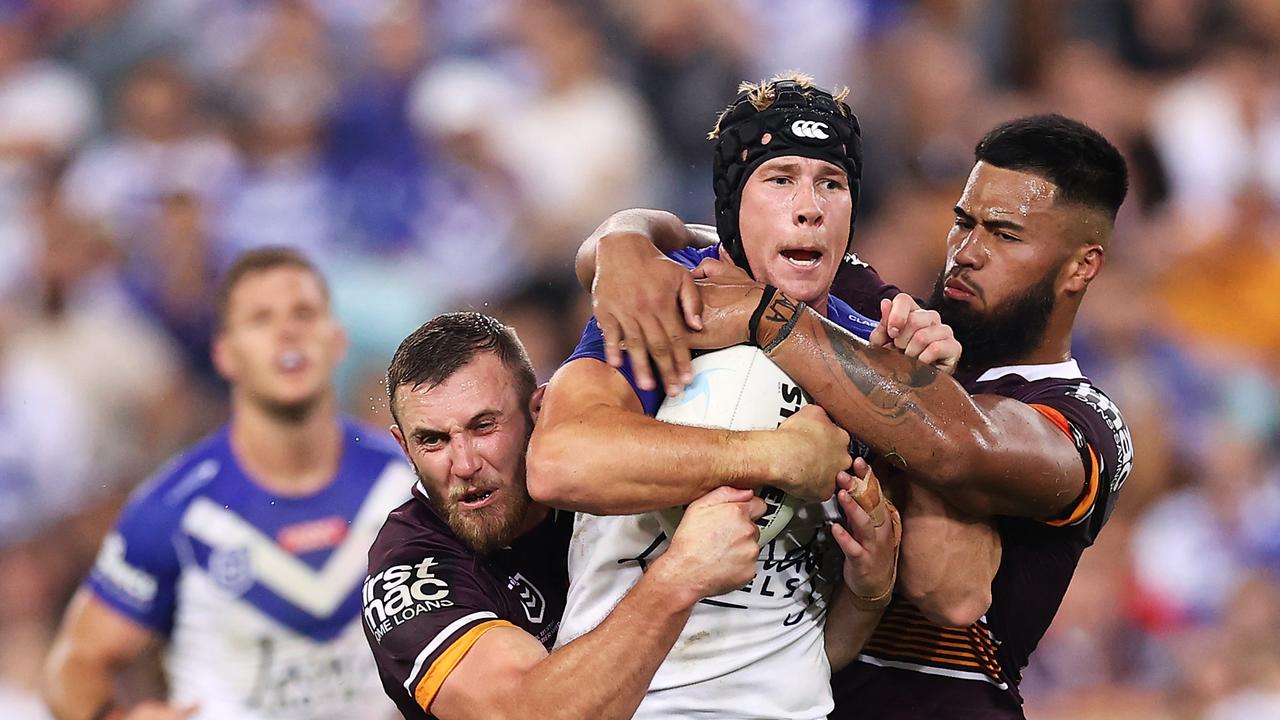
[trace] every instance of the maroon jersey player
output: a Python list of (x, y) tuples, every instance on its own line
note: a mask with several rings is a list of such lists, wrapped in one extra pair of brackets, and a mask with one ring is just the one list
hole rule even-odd
[[(1071, 357), (1071, 328), (1087, 287), (1103, 266), (1115, 217), (1128, 188), (1125, 163), (1115, 148), (1095, 131), (1058, 115), (1022, 118), (997, 127), (976, 146), (976, 165), (956, 206), (946, 261), (927, 311), (905, 294), (895, 295), (867, 268), (846, 263), (834, 291), (863, 312), (883, 315), (882, 326), (866, 345), (839, 331), (784, 294), (763, 287), (746, 293), (747, 278), (712, 267), (717, 280), (694, 287), (659, 263), (645, 261), (631, 270), (666, 279), (673, 296), (683, 287), (680, 309), (667, 304), (665, 318), (680, 317), (702, 330), (680, 338), (695, 347), (745, 339), (757, 343), (823, 407), (907, 483), (898, 595), (860, 659), (836, 679), (836, 717), (1022, 717), (1018, 676), (1055, 613), (1081, 553), (1100, 531), (1132, 466), (1132, 440), (1116, 407), (1080, 371)], [(597, 304), (619, 309), (626, 303), (604, 282), (645, 236), (670, 244), (682, 243), (689, 234), (658, 215), (632, 216), (606, 227), (612, 237), (584, 247), (588, 276), (595, 248), (601, 252)], [(965, 347), (954, 379), (920, 364), (922, 347), (912, 336), (928, 313), (939, 313)], [(640, 332), (620, 338), (629, 351), (654, 348)], [(662, 369), (682, 366), (669, 341)]]
[(598, 628), (549, 653), (563, 609), (567, 583), (566, 548), (574, 518), (530, 500), (525, 482), (525, 456), (540, 398), (526, 353), (512, 330), (479, 313), (452, 313), (435, 318), (404, 340), (390, 364), (387, 383), (396, 437), (418, 476), (412, 499), (391, 513), (369, 553), (369, 574), (361, 594), (364, 628), (386, 691), (407, 718), (472, 718), (553, 717), (629, 718), (698, 600), (738, 589), (754, 575), (758, 550), (755, 521), (764, 511), (763, 503), (749, 491), (720, 487), (691, 503), (668, 547)]

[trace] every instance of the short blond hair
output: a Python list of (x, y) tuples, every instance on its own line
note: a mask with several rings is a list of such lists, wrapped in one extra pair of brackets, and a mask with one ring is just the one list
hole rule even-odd
[[(804, 89), (816, 88), (813, 77), (800, 71), (789, 70), (777, 74), (767, 80), (762, 80), (758, 83), (744, 81), (739, 84), (737, 91), (739, 95), (746, 94), (748, 100), (758, 112), (762, 112), (770, 107), (776, 99), (776, 85), (783, 82), (792, 82)], [(712, 130), (708, 133), (707, 138), (713, 140), (720, 137), (721, 125), (736, 103), (736, 101), (720, 113)], [(842, 113), (847, 115), (847, 106), (843, 105), (850, 91), (847, 86), (841, 86), (833, 91), (832, 95)]]

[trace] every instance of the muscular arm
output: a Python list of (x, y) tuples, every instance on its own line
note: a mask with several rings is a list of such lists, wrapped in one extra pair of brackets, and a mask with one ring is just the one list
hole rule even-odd
[(948, 376), (893, 349), (874, 348), (779, 292), (761, 317), (756, 341), (776, 363), (807, 390), (840, 426), (854, 430), (858, 437), (893, 465), (910, 473), (913, 480), (932, 489), (963, 512), (980, 517), (1001, 514), (1050, 519), (1062, 514), (1083, 494), (1086, 478), (1075, 446), (1057, 426), (1030, 406), (1009, 398), (987, 395), (972, 396)]
[(904, 487), (903, 533), (899, 560), (898, 591), (915, 605), (932, 623), (946, 627), (969, 627), (984, 614), (991, 605), (991, 584), (999, 567), (1002, 549), (1000, 537), (990, 523), (964, 515), (950, 506), (931, 490), (917, 485)]
[(429, 710), (442, 720), (452, 720), (538, 717), (631, 718), (654, 674), (678, 637), (696, 600), (654, 577), (652, 569), (597, 628), (549, 654), (528, 632), (512, 627), (495, 628), (483, 636), (446, 679)]
[(603, 244), (620, 253), (634, 253), (634, 259), (656, 258), (665, 253), (691, 246), (707, 247), (719, 241), (715, 228), (707, 225), (687, 225), (675, 215), (666, 211), (647, 209), (630, 209), (617, 212), (600, 225), (580, 246), (575, 259), (575, 270), (582, 288), (592, 291), (597, 271), (597, 258)]
[(632, 514), (685, 504), (723, 484), (748, 489), (771, 483), (785, 489), (787, 473), (781, 466), (786, 455), (775, 443), (774, 431), (741, 432), (673, 425), (646, 416), (631, 387), (620, 373), (599, 360), (580, 358), (562, 367), (550, 381), (527, 455), (528, 487), (533, 499), (556, 507), (599, 514)]
[(670, 545), (598, 627), (548, 654), (530, 634), (511, 626), (495, 628), (483, 635), (446, 678), (433, 700), (426, 700), (431, 713), (442, 720), (532, 718), (632, 718), (662, 660), (667, 656), (699, 598), (721, 594), (748, 582), (755, 572), (758, 550), (754, 520), (764, 512), (763, 503), (748, 493), (721, 488), (690, 505)]
[(113, 701), (115, 679), (133, 661), (161, 639), (155, 633), (127, 619), (96, 598), (91, 592), (81, 589), (73, 598), (51, 650), (44, 675), (43, 693), (45, 700), (57, 720), (90, 720)]

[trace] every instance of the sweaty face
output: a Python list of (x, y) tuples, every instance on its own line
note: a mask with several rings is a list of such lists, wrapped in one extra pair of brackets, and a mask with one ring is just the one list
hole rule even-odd
[(756, 279), (774, 286), (824, 312), (831, 285), (847, 247), (852, 217), (852, 200), (845, 172), (835, 164), (816, 159), (794, 156), (772, 158), (758, 167), (744, 184), (740, 205), (739, 228), (746, 257)]
[(482, 555), (507, 545), (519, 534), (531, 501), (526, 489), (525, 458), (532, 425), (529, 415), (528, 398), (521, 398), (516, 379), (495, 355), (482, 352), (443, 382), (431, 388), (402, 385), (395, 391), (397, 425), (393, 429), (428, 494), (432, 505), (458, 536)]
[(973, 170), (955, 210), (956, 218), (948, 237), (946, 266), (937, 281), (930, 304), (954, 330), (965, 351), (960, 362), (967, 368), (987, 368), (1014, 362), (1040, 343), (1061, 290), (1061, 276), (1068, 261), (1072, 244), (1068, 239), (1070, 211), (1055, 203), (1057, 187), (1038, 175), (995, 167), (979, 161)]
[(331, 390), (331, 376), (345, 349), (345, 339), (340, 328), (331, 316), (325, 292), (318, 278), (304, 268), (279, 267), (247, 274), (230, 292), (224, 325), (216, 342), (216, 357), (220, 370), (238, 393), (276, 415), (301, 419)]

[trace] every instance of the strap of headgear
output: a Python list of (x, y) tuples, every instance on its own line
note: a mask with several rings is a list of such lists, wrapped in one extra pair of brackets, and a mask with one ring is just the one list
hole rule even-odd
[[(846, 104), (837, 100), (828, 91), (789, 80), (768, 83), (774, 99), (766, 109), (758, 110), (752, 102), (750, 90), (741, 92), (721, 117), (713, 164), (713, 178), (717, 232), (726, 250), (736, 264), (751, 273), (742, 244), (739, 223), (740, 204), (743, 187), (757, 167), (773, 157), (802, 156), (828, 161), (846, 171), (855, 217), (858, 199), (862, 164), (860, 129), (857, 119)], [(851, 217), (850, 240), (854, 230)]]

